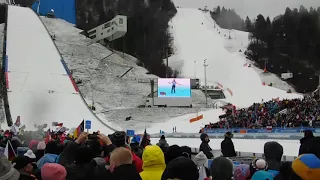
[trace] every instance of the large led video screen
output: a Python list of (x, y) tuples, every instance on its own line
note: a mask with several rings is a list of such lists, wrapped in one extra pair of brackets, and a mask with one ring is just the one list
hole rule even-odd
[(191, 97), (191, 92), (190, 79), (176, 78), (159, 78), (158, 81), (158, 97)]

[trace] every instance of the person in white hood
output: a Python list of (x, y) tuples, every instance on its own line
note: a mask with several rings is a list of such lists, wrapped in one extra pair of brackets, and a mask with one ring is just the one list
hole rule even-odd
[(208, 168), (208, 159), (205, 154), (201, 151), (194, 157), (194, 160), (193, 160), (197, 167), (199, 171), (199, 180), (202, 180), (209, 177), (210, 175), (210, 170)]

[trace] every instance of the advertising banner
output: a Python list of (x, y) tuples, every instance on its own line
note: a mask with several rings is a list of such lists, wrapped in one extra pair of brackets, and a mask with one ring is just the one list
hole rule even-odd
[(228, 132), (239, 133), (302, 133), (306, 130), (310, 130), (315, 133), (316, 132), (320, 132), (320, 129), (316, 128), (313, 128), (304, 127), (300, 128), (275, 128), (269, 129), (271, 128), (255, 129), (205, 129), (205, 132), (210, 133), (224, 133)]

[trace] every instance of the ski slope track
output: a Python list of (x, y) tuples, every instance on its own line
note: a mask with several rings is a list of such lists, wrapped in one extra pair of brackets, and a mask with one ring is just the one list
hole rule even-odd
[(27, 129), (32, 130), (35, 124), (46, 124), (50, 127), (53, 122), (63, 122), (65, 126), (69, 128), (78, 126), (82, 120), (92, 120), (91, 130), (95, 131), (99, 130), (104, 133), (111, 133), (116, 130), (108, 126), (108, 122), (100, 120), (88, 107), (73, 79), (62, 57), (50, 36), (46, 28), (36, 13), (29, 8), (25, 8), (16, 6), (8, 6), (7, 31), (7, 41), (6, 52), (7, 62), (5, 63), (6, 67), (8, 96), (11, 115), (14, 123), (17, 116), (21, 116), (21, 123), (26, 125)]
[[(285, 99), (300, 98), (303, 96), (295, 93), (290, 94), (285, 91), (271, 87), (263, 85), (258, 73), (252, 68), (245, 66), (247, 62), (243, 55), (244, 49), (240, 53), (239, 50), (241, 44), (248, 43), (248, 40), (241, 40), (239, 44), (233, 44), (228, 41), (228, 33), (219, 27), (214, 28), (214, 21), (207, 12), (205, 13), (196, 9), (178, 8), (178, 12), (170, 24), (172, 26), (171, 31), (174, 38), (175, 52), (170, 60), (172, 64), (177, 64), (182, 65), (181, 70), (182, 76), (187, 77), (194, 77), (196, 72), (197, 78), (199, 78), (204, 86), (204, 59), (207, 59), (207, 85), (217, 85), (218, 83), (223, 86), (224, 93), (226, 96), (226, 101), (235, 105), (239, 108), (244, 108), (249, 106), (256, 102), (267, 101), (276, 98)], [(238, 33), (239, 38), (246, 37), (246, 32)]]

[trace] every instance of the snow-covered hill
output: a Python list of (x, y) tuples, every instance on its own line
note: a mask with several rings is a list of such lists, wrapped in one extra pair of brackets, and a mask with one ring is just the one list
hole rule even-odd
[[(207, 59), (207, 80), (208, 84), (215, 84), (220, 83), (224, 88), (227, 101), (232, 103), (239, 107), (247, 107), (256, 102), (271, 100), (273, 98), (296, 98), (302, 96), (297, 94), (289, 94), (282, 90), (267, 86), (263, 86), (261, 78), (255, 69), (244, 65), (248, 62), (243, 55), (245, 48), (248, 43), (248, 33), (233, 30), (230, 34), (233, 39), (229, 40), (229, 35), (228, 30), (221, 29), (217, 25), (214, 28), (214, 21), (209, 14), (205, 13), (196, 9), (190, 9), (178, 8), (178, 12), (171, 22), (171, 31), (174, 37), (175, 53), (170, 59), (172, 65), (179, 64), (182, 75), (188, 77), (195, 77), (195, 70), (198, 78), (204, 83), (204, 59)], [(242, 52), (238, 52), (241, 48)]]
[[(41, 17), (42, 20), (51, 34), (54, 34), (56, 39), (55, 42), (57, 46), (68, 66), (73, 72), (73, 76), (76, 80), (81, 79), (83, 83), (78, 85), (80, 90), (87, 100), (88, 104), (92, 104), (92, 96), (97, 110), (97, 115), (100, 117), (116, 124), (124, 129), (128, 128), (137, 130), (152, 126), (153, 123), (165, 122), (172, 118), (201, 110), (205, 103), (205, 95), (201, 92), (193, 91), (193, 103), (195, 108), (136, 108), (143, 103), (149, 93), (150, 95), (150, 87), (149, 83), (138, 83), (142, 79), (146, 80), (149, 78), (157, 78), (156, 76), (146, 74), (147, 70), (136, 65), (137, 59), (125, 53), (122, 59), (123, 52), (113, 52), (104, 47), (100, 44), (96, 43), (80, 34), (81, 30), (77, 29), (71, 24), (59, 19), (52, 19)], [(134, 68), (122, 78), (118, 77), (131, 67)], [(131, 121), (124, 121), (127, 116), (133, 117)], [(209, 101), (211, 104), (213, 101)]]

